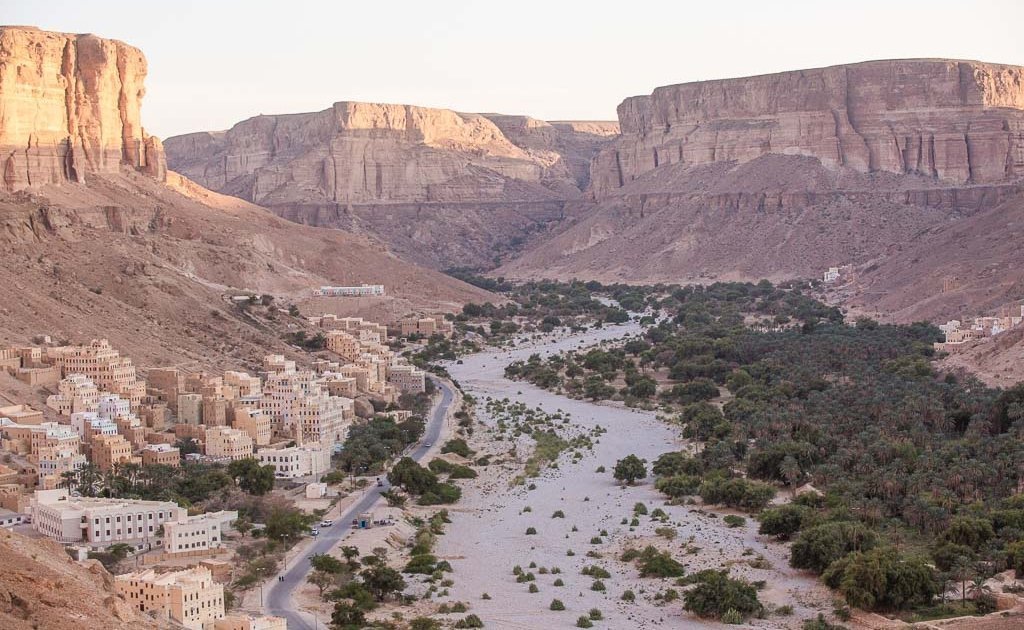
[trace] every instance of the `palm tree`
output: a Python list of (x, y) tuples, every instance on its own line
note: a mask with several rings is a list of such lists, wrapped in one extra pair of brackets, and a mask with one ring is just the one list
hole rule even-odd
[(966, 603), (967, 581), (971, 579), (974, 574), (974, 569), (969, 559), (965, 557), (958, 557), (952, 568), (952, 574), (956, 580), (960, 582), (961, 590), (962, 605)]
[(802, 471), (796, 459), (788, 454), (779, 465), (779, 471), (787, 483), (791, 488), (792, 494), (796, 495), (797, 484), (802, 477)]
[(968, 592), (973, 600), (977, 600), (981, 597), (992, 594), (992, 588), (986, 584), (986, 580), (983, 576), (977, 575), (972, 580)]

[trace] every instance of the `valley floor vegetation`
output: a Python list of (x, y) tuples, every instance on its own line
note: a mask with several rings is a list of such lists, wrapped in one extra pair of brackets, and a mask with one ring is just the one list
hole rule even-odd
[[(617, 398), (631, 405), (646, 399), (659, 401), (685, 436), (701, 444), (697, 452), (667, 452), (650, 465), (657, 489), (674, 501), (701, 501), (747, 511), (759, 518), (761, 534), (791, 542), (791, 566), (816, 572), (852, 606), (903, 616), (935, 617), (993, 611), (994, 599), (984, 580), (1010, 568), (1024, 578), (1024, 386), (1003, 390), (989, 388), (970, 376), (937, 373), (932, 361), (939, 331), (929, 324), (885, 325), (864, 318), (848, 325), (840, 312), (807, 296), (799, 285), (776, 287), (764, 282), (756, 285), (732, 283), (676, 288), (653, 304), (666, 317), (620, 347), (529, 360), (509, 366), (507, 375), (590, 398)], [(728, 594), (732, 618), (756, 613), (744, 587), (710, 574), (698, 578), (706, 586), (687, 592), (687, 608), (720, 618), (728, 611), (708, 600), (713, 593)], [(623, 469), (624, 481), (634, 481), (642, 472)], [(782, 488), (784, 504), (770, 503)]]

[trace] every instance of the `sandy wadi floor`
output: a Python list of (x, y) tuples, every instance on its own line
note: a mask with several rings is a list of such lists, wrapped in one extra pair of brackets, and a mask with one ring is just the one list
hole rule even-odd
[[(650, 413), (570, 399), (503, 376), (504, 365), (537, 352), (543, 356), (640, 332), (636, 323), (573, 334), (554, 335), (507, 350), (479, 353), (447, 367), (464, 390), (480, 399), (478, 414), (483, 423), (492, 423), (485, 410), (486, 397), (505, 398), (552, 413), (561, 410), (584, 432), (600, 425), (608, 431), (576, 464), (564, 453), (557, 464), (523, 486), (509, 487), (515, 472), (505, 465), (480, 468), (482, 476), (464, 486), (463, 498), (452, 511), (452, 524), (438, 541), (437, 556), (449, 560), (454, 569), (451, 599), (466, 601), (490, 628), (570, 628), (593, 607), (602, 611), (605, 621), (595, 622), (595, 628), (690, 628), (710, 625), (684, 612), (680, 601), (663, 604), (654, 596), (674, 587), (670, 579), (640, 578), (635, 567), (617, 560), (623, 548), (651, 544), (667, 549), (691, 571), (731, 566), (733, 575), (768, 583), (759, 596), (768, 606), (793, 605), (794, 614), (750, 621), (755, 627), (799, 627), (801, 621), (831, 608), (828, 591), (811, 576), (788, 568), (786, 547), (756, 536), (757, 523), (748, 517), (746, 527), (730, 529), (718, 517), (699, 511), (697, 507), (667, 506), (650, 479), (633, 487), (620, 488), (611, 475), (615, 461), (631, 453), (651, 461), (664, 452), (685, 447), (677, 431)], [(512, 444), (495, 440), (488, 430), (478, 430), (471, 443), (479, 452), (505, 453)], [(632, 519), (635, 503), (644, 502), (649, 510), (660, 507), (670, 516), (667, 524), (642, 516), (633, 531), (623, 518)], [(581, 568), (598, 564), (611, 573), (604, 592), (590, 590), (594, 579), (581, 573)], [(528, 592), (529, 583), (517, 583), (512, 571), (515, 564), (535, 574), (539, 593)], [(654, 528), (668, 525), (678, 532), (674, 541), (655, 535)], [(630, 604), (619, 599), (626, 589), (634, 590), (637, 602)], [(566, 611), (548, 610), (553, 597), (564, 601)], [(750, 562), (761, 557), (768, 562), (756, 563), (770, 568), (751, 568)], [(560, 574), (541, 573), (540, 568), (560, 568)], [(605, 529), (600, 545), (590, 542)], [(564, 511), (565, 518), (551, 518), (556, 510)], [(559, 577), (565, 582), (561, 588), (552, 585)], [(536, 528), (537, 535), (526, 535), (528, 527)], [(608, 472), (595, 473), (602, 464)]]

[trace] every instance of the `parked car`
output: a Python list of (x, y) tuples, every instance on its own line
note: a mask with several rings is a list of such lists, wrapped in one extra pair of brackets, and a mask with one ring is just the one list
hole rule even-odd
[(312, 528), (310, 531), (310, 535), (315, 537), (319, 535), (319, 529), (317, 528)]

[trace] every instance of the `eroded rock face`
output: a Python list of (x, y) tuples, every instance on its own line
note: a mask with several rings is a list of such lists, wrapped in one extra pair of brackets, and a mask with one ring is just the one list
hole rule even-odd
[(1001, 182), (1024, 176), (1024, 68), (968, 61), (932, 60), (889, 60), (734, 79), (697, 82), (657, 88), (651, 95), (628, 98), (617, 108), (623, 136), (601, 152), (592, 165), (592, 182), (597, 197), (608, 196), (638, 177), (666, 164), (698, 165), (724, 161), (744, 162), (769, 153), (817, 157), (826, 167), (849, 167), (858, 171), (922, 175), (953, 184)]
[(494, 258), (514, 250), (546, 224), (561, 219), (564, 202), (581, 198), (589, 184), (589, 162), (618, 132), (617, 122), (547, 122), (524, 116), (467, 113), (405, 105), (340, 102), (321, 112), (257, 117), (240, 122), (226, 132), (201, 132), (166, 139), (169, 167), (204, 186), (263, 205), (289, 220), (364, 233), (380, 240), (403, 257), (436, 268), (490, 265)]
[(147, 67), (142, 51), (123, 43), (94, 36), (47, 32), (30, 27), (0, 27), (0, 162), (3, 190), (11, 191), (42, 185), (85, 181), (89, 173), (113, 173), (125, 166), (142, 171), (160, 180), (166, 176), (166, 165), (160, 141), (146, 135), (141, 124), (140, 110)]
[(166, 144), (171, 167), (204, 186), (266, 205), (325, 202), (344, 204), (430, 202), (540, 201), (579, 195), (588, 177), (581, 167), (608, 136), (607, 128), (577, 130), (571, 126), (558, 126), (526, 117), (472, 114), (406, 105), (338, 102), (329, 109), (313, 113), (255, 117), (239, 123), (226, 132), (202, 132), (169, 138)]

